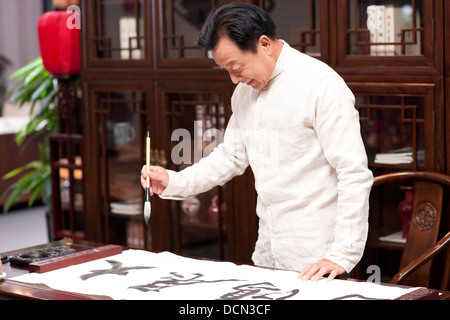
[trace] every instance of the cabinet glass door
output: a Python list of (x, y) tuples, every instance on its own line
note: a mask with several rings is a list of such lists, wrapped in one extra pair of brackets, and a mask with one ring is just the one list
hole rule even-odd
[(437, 14), (436, 1), (410, 0), (337, 0), (337, 31), (338, 65), (345, 67), (357, 67), (381, 65), (387, 65), (395, 68), (408, 67), (437, 67), (440, 63), (435, 56), (437, 27), (441, 21)]
[(366, 84), (361, 85), (350, 83), (350, 87), (355, 94), (357, 111), (359, 111), (362, 135), (368, 156), (369, 165), (376, 174), (381, 173), (384, 169), (401, 171), (406, 170), (435, 170), (437, 166), (434, 159), (435, 145), (435, 129), (433, 125), (435, 119), (433, 86), (418, 89), (415, 85), (381, 85), (375, 84), (371, 86)]
[(136, 174), (140, 172), (144, 161), (143, 151), (146, 126), (145, 115), (146, 106), (149, 100), (148, 91), (136, 89), (125, 90), (121, 89), (99, 89), (94, 92), (95, 107), (94, 112), (96, 126), (93, 136), (98, 143), (97, 149), (99, 162), (98, 167), (100, 182), (102, 210), (105, 223), (105, 237), (107, 242), (124, 245), (134, 248), (146, 248), (148, 244), (144, 235), (145, 231), (143, 219), (143, 191)]
[(321, 33), (322, 25), (325, 21), (320, 18), (321, 10), (325, 9), (321, 4), (320, 0), (297, 1), (287, 0), (277, 0), (275, 1), (264, 1), (264, 7), (269, 13), (276, 25), (277, 29), (277, 36), (287, 42), (293, 47), (306, 54), (319, 58), (323, 56), (321, 49)]
[(186, 66), (187, 60), (189, 60), (189, 66), (215, 66), (214, 62), (208, 58), (208, 53), (200, 48), (196, 44), (196, 40), (201, 28), (210, 12), (217, 7), (221, 5), (221, 1), (217, 0), (210, 1), (187, 1), (163, 0), (158, 2), (161, 20), (159, 31), (160, 46), (158, 56), (160, 61), (159, 67), (173, 67)]
[(357, 1), (349, 1), (348, 18), (348, 54), (353, 55), (389, 56), (421, 55), (424, 53), (423, 48), (423, 5), (422, 0), (399, 0), (395, 1), (389, 0), (384, 1), (364, 0)]
[[(165, 118), (165, 138), (164, 145), (170, 147), (166, 150), (167, 158), (167, 168), (176, 171), (180, 171), (199, 161), (206, 156), (222, 141), (228, 112), (225, 111), (223, 94), (215, 93), (185, 92), (180, 88), (173, 90), (166, 88), (163, 94)], [(181, 201), (171, 201), (170, 205), (172, 249), (175, 253), (224, 260), (227, 256), (227, 228), (226, 224), (227, 208), (225, 197), (226, 186), (216, 187), (209, 191)]]
[(360, 110), (362, 131), (365, 138), (365, 143), (372, 166), (387, 166), (391, 165), (400, 166), (417, 170), (420, 168), (423, 170), (425, 162), (424, 119), (424, 97), (420, 96), (387, 95), (383, 96), (359, 95), (357, 99), (357, 108)]
[(110, 67), (110, 61), (115, 60), (120, 65), (131, 66), (136, 65), (143, 66), (149, 63), (150, 59), (147, 39), (149, 39), (150, 26), (146, 25), (148, 11), (148, 1), (142, 0), (95, 0), (93, 1), (85, 1), (84, 5), (90, 7), (89, 13), (86, 17), (89, 27), (86, 33), (88, 39), (87, 44), (87, 50), (88, 65), (102, 65)]

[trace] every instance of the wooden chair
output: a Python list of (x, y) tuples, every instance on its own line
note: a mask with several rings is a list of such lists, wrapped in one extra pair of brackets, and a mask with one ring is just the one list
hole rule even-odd
[[(448, 195), (444, 198), (447, 193), (446, 188), (450, 187), (450, 176), (429, 172), (399, 172), (375, 177), (373, 187), (375, 188), (385, 184), (396, 183), (412, 183), (414, 188), (414, 195), (413, 206), (409, 231), (403, 251), (400, 266), (400, 271), (391, 279), (390, 283), (414, 286), (429, 286), (432, 258), (445, 249), (450, 243), (450, 232), (446, 234), (443, 238), (437, 241), (442, 213), (444, 206), (444, 201), (449, 199)], [(450, 269), (450, 252), (447, 252), (442, 275), (441, 288), (443, 290), (447, 289)], [(445, 226), (445, 232), (447, 232), (447, 226)]]

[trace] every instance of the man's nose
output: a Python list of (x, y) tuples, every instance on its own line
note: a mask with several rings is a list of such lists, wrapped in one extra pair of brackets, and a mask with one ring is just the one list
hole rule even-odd
[(231, 80), (234, 84), (238, 84), (240, 81), (240, 76), (232, 73), (230, 72), (229, 71), (229, 75), (231, 79)]

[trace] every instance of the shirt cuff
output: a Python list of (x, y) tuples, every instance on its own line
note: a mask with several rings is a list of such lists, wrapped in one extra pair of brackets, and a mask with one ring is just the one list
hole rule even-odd
[(171, 170), (167, 170), (169, 177), (169, 183), (168, 185), (164, 191), (160, 196), (160, 198), (170, 200), (181, 200), (189, 198), (190, 197), (184, 197), (182, 196), (183, 192), (185, 192), (187, 187), (186, 185), (182, 183), (181, 179), (179, 179), (179, 175), (178, 173)]

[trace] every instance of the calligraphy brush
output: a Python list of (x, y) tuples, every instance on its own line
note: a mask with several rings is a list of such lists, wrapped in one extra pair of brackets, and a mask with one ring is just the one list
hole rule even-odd
[(150, 191), (150, 180), (149, 176), (150, 164), (150, 129), (149, 127), (146, 133), (146, 169), (147, 173), (146, 178), (145, 202), (144, 209), (144, 216), (147, 226), (150, 216), (151, 212)]

